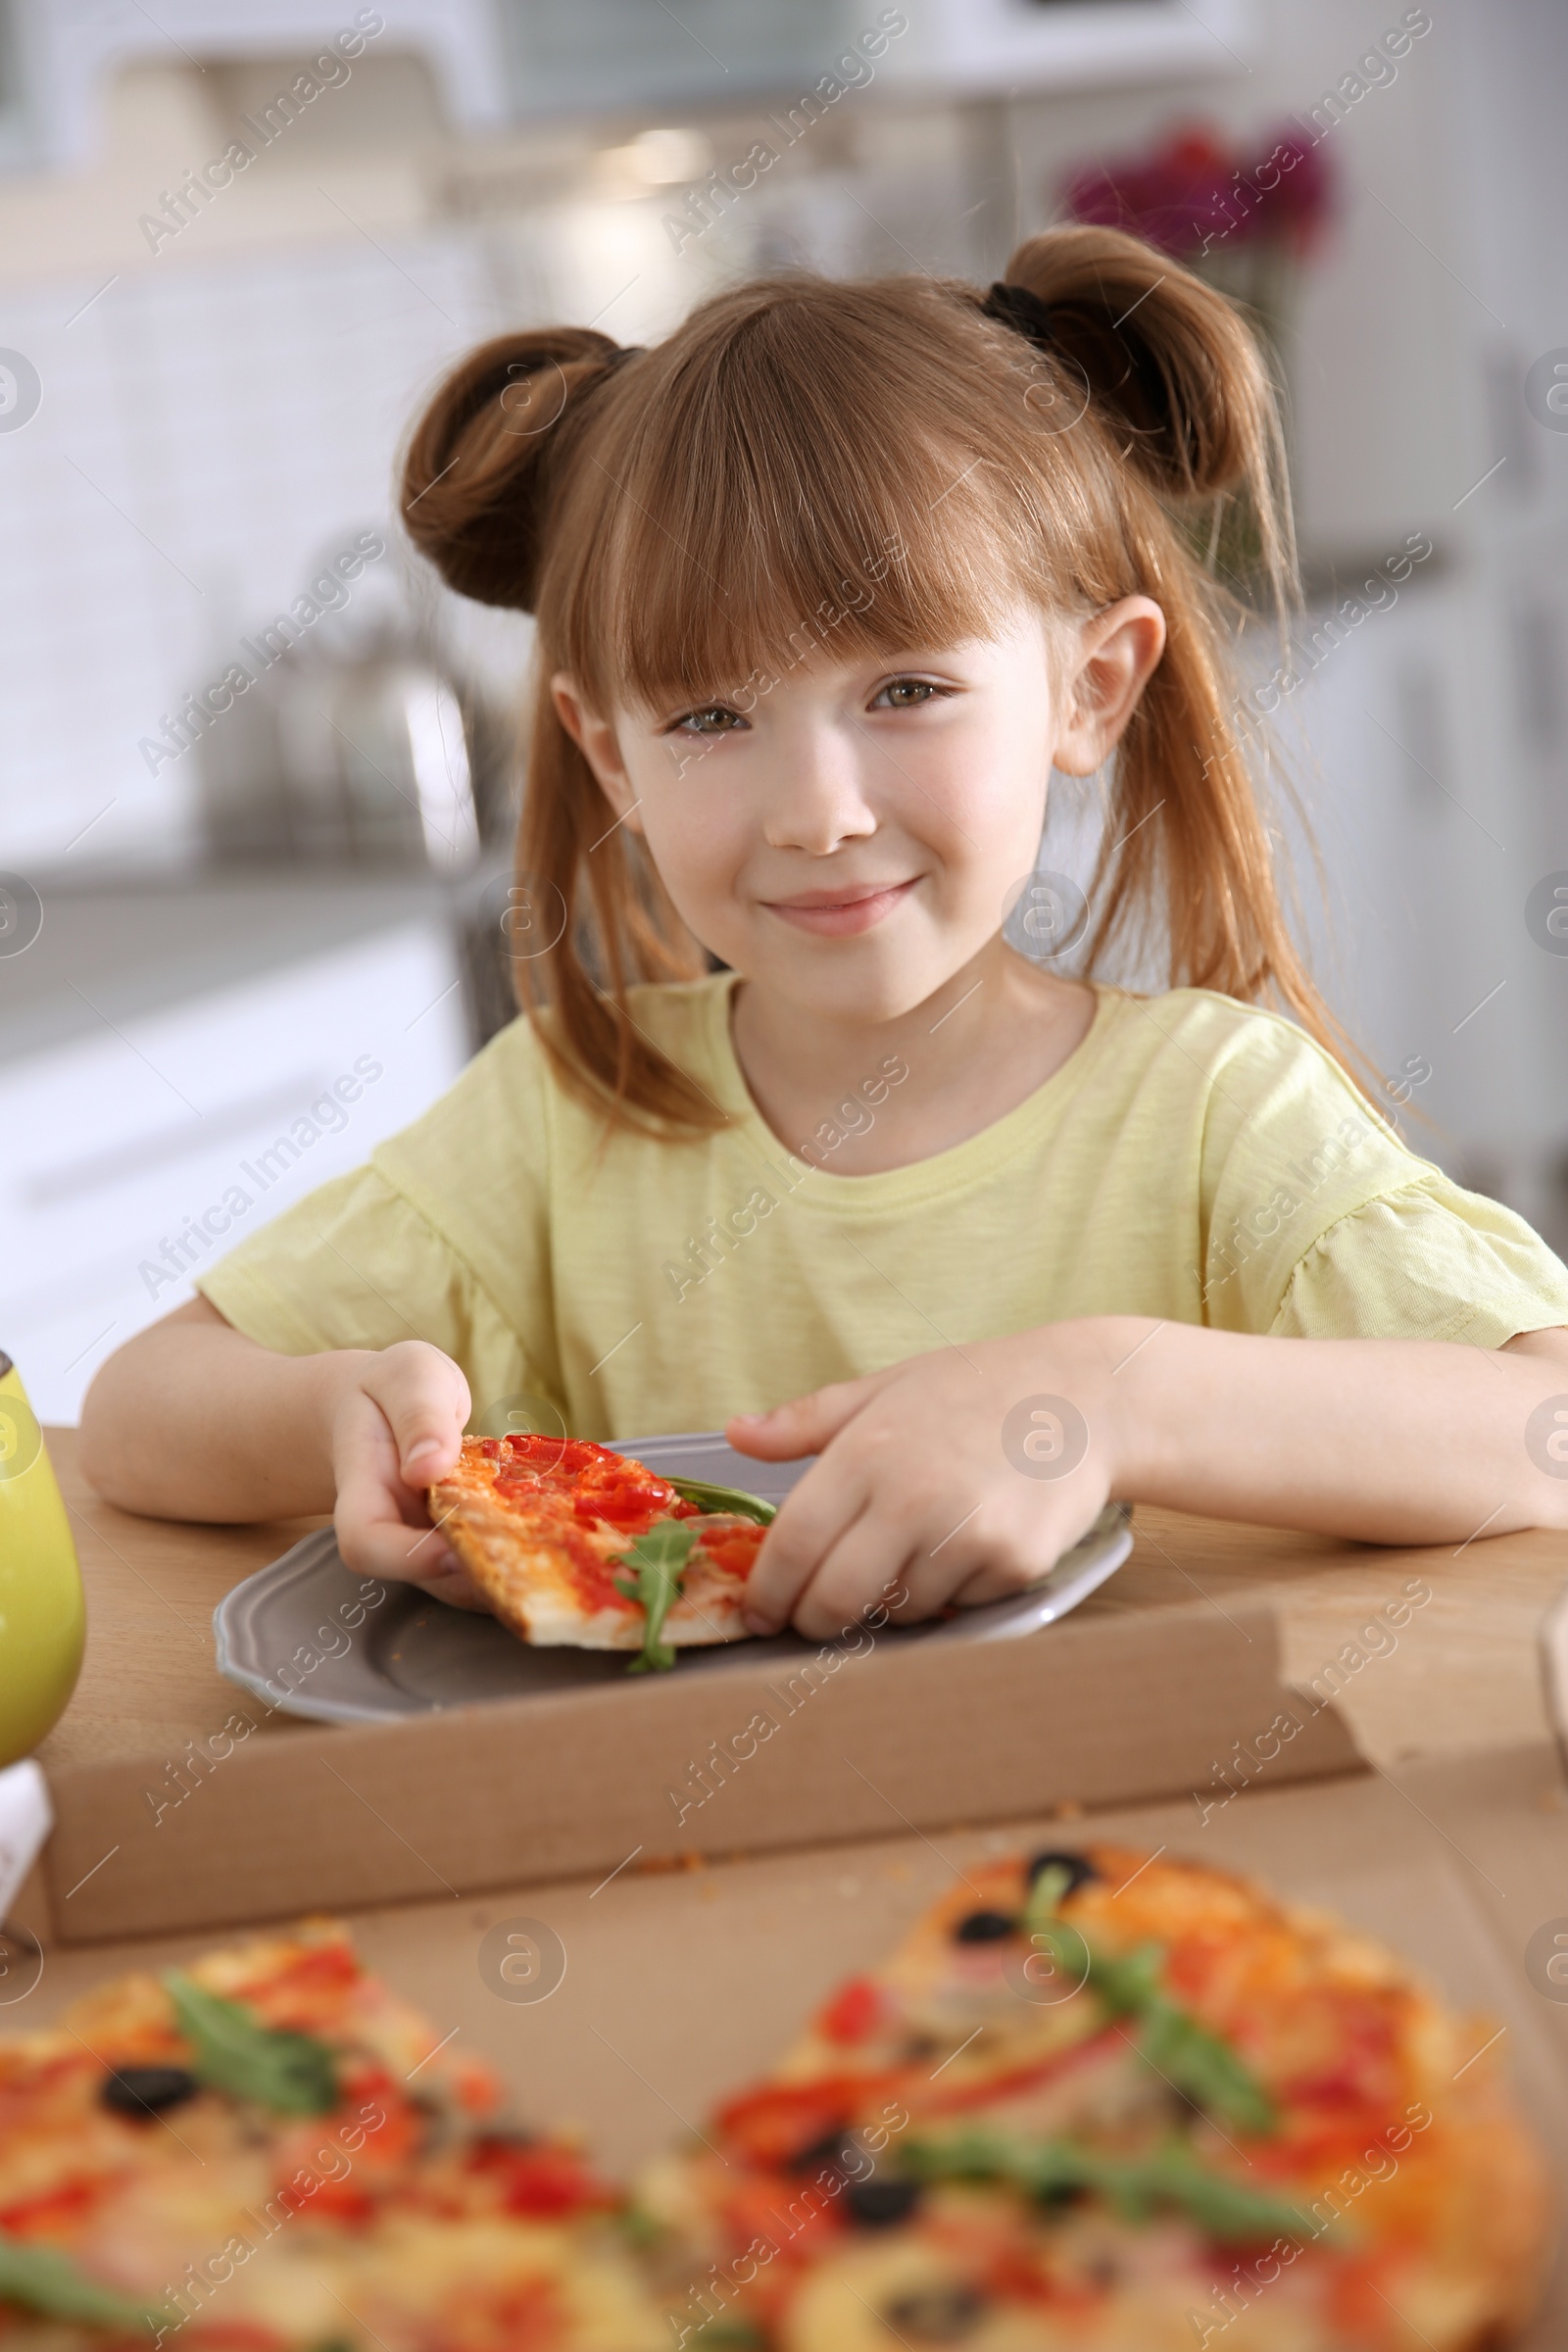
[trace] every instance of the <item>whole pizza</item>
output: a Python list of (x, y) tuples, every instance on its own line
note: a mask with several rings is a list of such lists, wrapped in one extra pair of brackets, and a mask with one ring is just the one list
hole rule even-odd
[(1391, 1953), (1325, 1915), (1283, 1905), (1252, 1884), (1200, 1864), (1094, 1844), (972, 1867), (883, 1965), (843, 1984), (769, 2077), (723, 2103), (689, 2149), (650, 2169), (640, 2198), (658, 2240), (676, 2343), (798, 2352), (889, 2352), (940, 2344), (1003, 2352), (1497, 2352), (1534, 2306), (1541, 2284), (1550, 2210), (1544, 2168), (1502, 2081), (1494, 2022), (1455, 2017)]
[(428, 1490), (428, 1506), (459, 1558), (502, 1621), (529, 1643), (638, 1651), (632, 1671), (669, 1667), (679, 1646), (727, 1642), (744, 1637), (743, 1593), (775, 1506), (750, 1494), (697, 1481), (664, 1479), (629, 1457), (588, 1441), (526, 1435), (465, 1439), (457, 1466)]

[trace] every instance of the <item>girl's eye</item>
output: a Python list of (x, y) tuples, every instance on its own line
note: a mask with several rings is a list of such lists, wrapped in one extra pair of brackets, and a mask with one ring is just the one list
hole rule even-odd
[(745, 723), (740, 714), (719, 704), (701, 708), (685, 714), (673, 723), (672, 732), (686, 732), (711, 736), (733, 731)]
[(878, 692), (871, 707), (898, 710), (911, 710), (939, 697), (945, 697), (946, 690), (929, 681), (916, 678), (899, 678), (891, 681)]

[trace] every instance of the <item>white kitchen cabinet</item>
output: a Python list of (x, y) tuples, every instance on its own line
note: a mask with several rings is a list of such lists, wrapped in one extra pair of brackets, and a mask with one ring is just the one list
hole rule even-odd
[[(470, 1047), (455, 934), (432, 912), (211, 987), (190, 966), (173, 975), (189, 992), (138, 1011), (119, 1011), (112, 977), (72, 956), (64, 991), (79, 1017), (73, 1032), (0, 1060), (0, 1341), (17, 1362), (41, 1419), (72, 1422), (96, 1366), (125, 1339), (192, 1295), (192, 1277), (315, 1186), (364, 1161), (375, 1144), (422, 1111), (460, 1071)], [(0, 1014), (24, 958), (0, 963)], [(162, 943), (145, 940), (142, 962), (157, 964)], [(30, 1006), (35, 1024), (57, 1007), (45, 999)]]

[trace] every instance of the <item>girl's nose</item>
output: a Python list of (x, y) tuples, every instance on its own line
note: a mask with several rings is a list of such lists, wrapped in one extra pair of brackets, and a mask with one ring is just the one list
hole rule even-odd
[(778, 768), (768, 798), (763, 827), (769, 846), (826, 857), (847, 841), (873, 834), (877, 820), (865, 791), (862, 751), (852, 725), (823, 724), (792, 729), (779, 745)]

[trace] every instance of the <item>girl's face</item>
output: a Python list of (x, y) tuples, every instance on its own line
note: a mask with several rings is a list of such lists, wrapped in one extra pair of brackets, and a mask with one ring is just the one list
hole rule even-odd
[(558, 711), (592, 764), (616, 820), (642, 834), (677, 911), (706, 948), (762, 991), (819, 1018), (892, 1020), (919, 1006), (994, 940), (1036, 861), (1051, 767), (1090, 774), (1115, 743), (1163, 646), (1163, 619), (1150, 600), (1132, 597), (1050, 639), (1038, 613), (1022, 608), (997, 637), (834, 665), (829, 647), (775, 680), (757, 674), (743, 695), (659, 710), (590, 714), (564, 675), (552, 681)]

